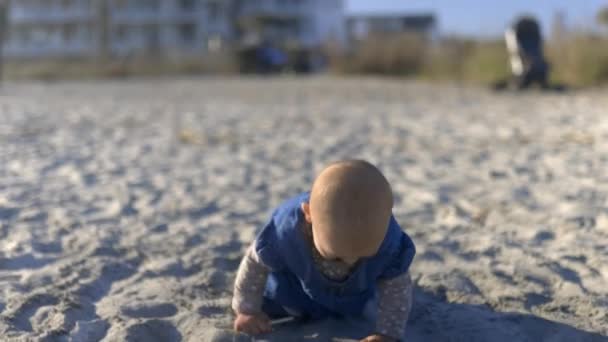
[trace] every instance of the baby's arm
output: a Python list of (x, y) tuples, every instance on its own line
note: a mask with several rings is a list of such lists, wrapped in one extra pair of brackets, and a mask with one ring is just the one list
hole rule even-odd
[(239, 267), (235, 282), (232, 306), (237, 315), (234, 325), (235, 330), (244, 332), (250, 334), (255, 334), (267, 332), (271, 330), (270, 322), (266, 315), (261, 310), (263, 298), (263, 294), (270, 269), (261, 263), (255, 252), (254, 243), (247, 251)]
[(411, 308), (412, 304), (412, 292), (413, 288), (411, 278), (409, 272), (390, 279), (379, 280), (378, 285), (378, 310), (377, 315), (376, 330), (378, 334), (398, 340), (400, 340), (403, 336)]

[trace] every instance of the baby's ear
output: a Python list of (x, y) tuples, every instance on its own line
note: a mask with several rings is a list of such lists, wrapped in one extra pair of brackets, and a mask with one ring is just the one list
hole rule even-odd
[(305, 219), (308, 223), (312, 223), (312, 221), (310, 211), (310, 206), (308, 202), (302, 202), (301, 205), (301, 209), (304, 215)]

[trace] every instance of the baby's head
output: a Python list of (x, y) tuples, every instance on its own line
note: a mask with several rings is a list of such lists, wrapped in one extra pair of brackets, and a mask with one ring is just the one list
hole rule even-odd
[(392, 210), (393, 200), (391, 187), (386, 179), (378, 169), (370, 163), (359, 160), (350, 160), (333, 163), (323, 170), (317, 177), (313, 184), (309, 203), (303, 203), (302, 208), (305, 218), (312, 226), (313, 238), (314, 245), (323, 258), (330, 260), (339, 259), (351, 265), (361, 258), (375, 255), (386, 234)]

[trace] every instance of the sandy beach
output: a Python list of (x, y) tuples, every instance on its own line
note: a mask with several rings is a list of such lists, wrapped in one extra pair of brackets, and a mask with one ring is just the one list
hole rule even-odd
[(0, 341), (342, 341), (365, 337), (367, 327), (354, 319), (278, 325), (273, 333), (253, 339), (233, 333), (230, 305), (234, 277), (242, 255), (273, 209), (281, 200), (308, 189), (316, 172), (328, 162), (344, 158), (364, 158), (376, 164), (392, 183), (396, 198), (394, 215), (415, 242), (418, 252), (411, 271), (415, 284), (415, 300), (405, 341), (608, 341), (608, 98), (604, 89), (555, 94), (537, 92), (496, 94), (481, 88), (378, 79), (321, 77), (301, 79), (183, 79), (42, 83), (10, 83), (0, 88)]

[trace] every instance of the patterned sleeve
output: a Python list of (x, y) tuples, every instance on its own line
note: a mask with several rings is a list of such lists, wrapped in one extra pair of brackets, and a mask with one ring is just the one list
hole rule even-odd
[(378, 280), (378, 308), (376, 326), (377, 333), (401, 340), (404, 334), (412, 303), (413, 295), (412, 297), (413, 288), (412, 281), (409, 272), (408, 272), (394, 278)]
[(255, 252), (255, 241), (247, 251), (239, 267), (236, 277), (234, 288), (234, 293), (232, 303), (233, 310), (238, 313), (249, 314), (256, 314), (261, 312), (264, 290), (270, 269), (260, 261), (258, 256)]

